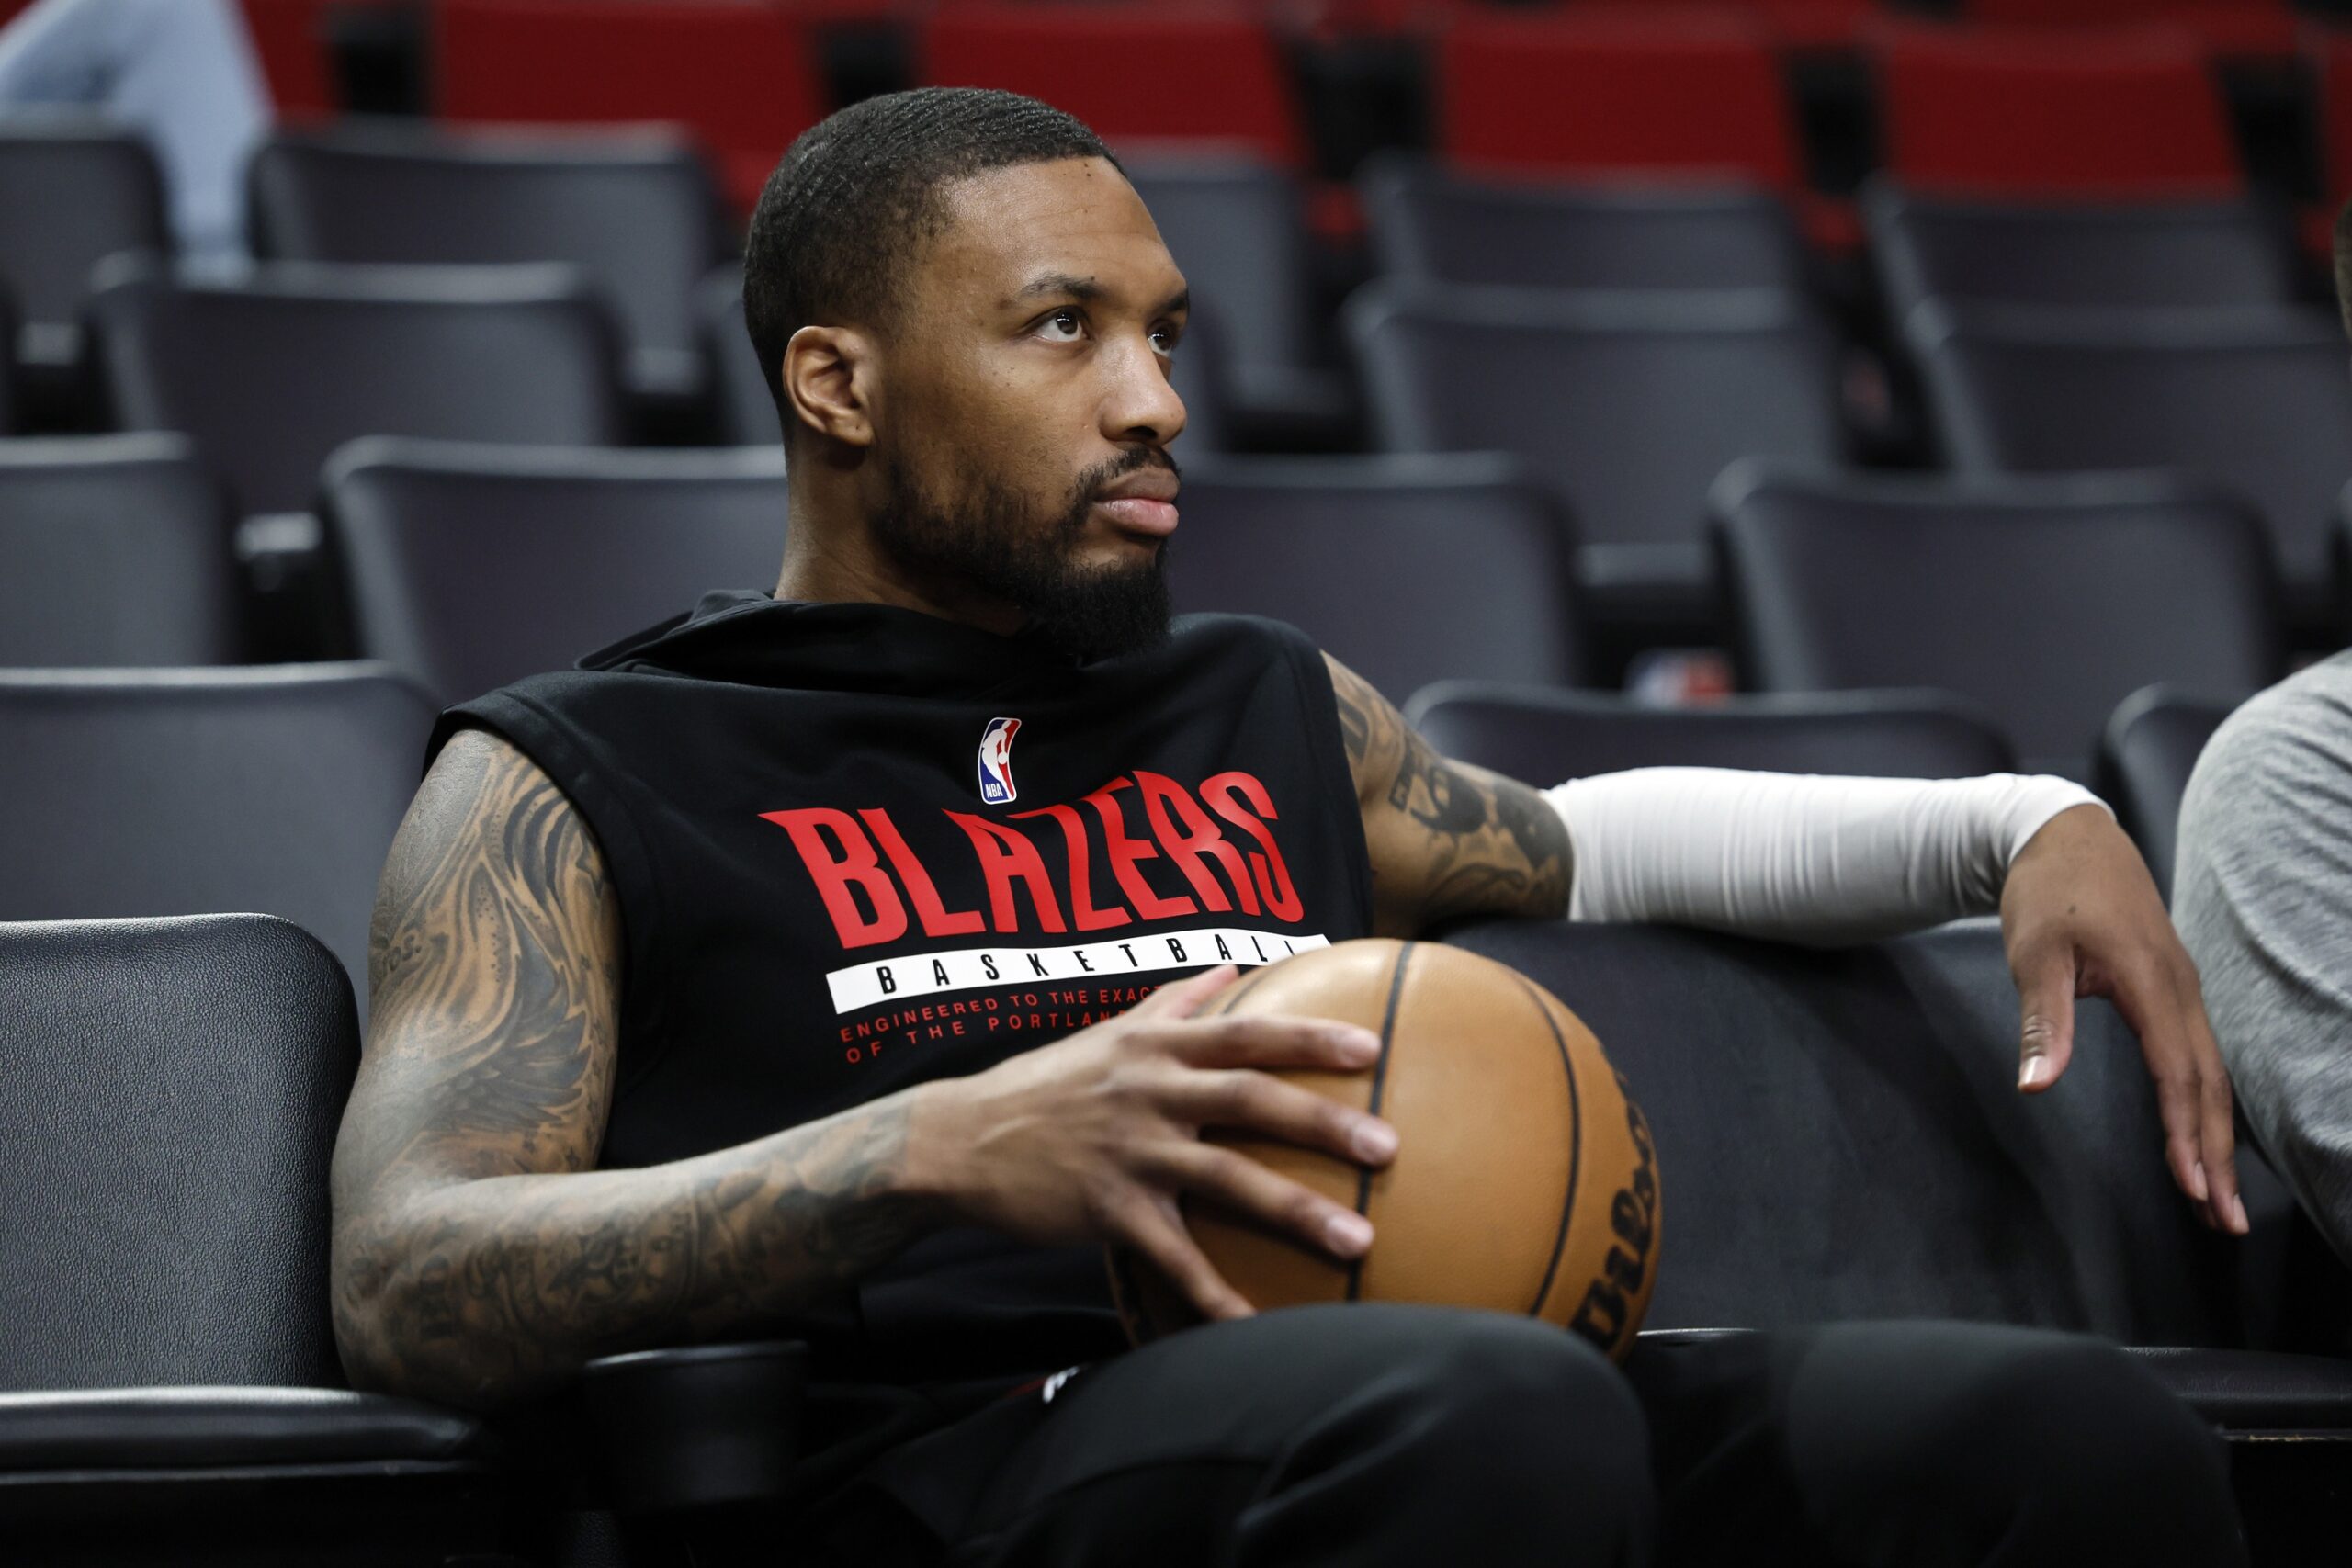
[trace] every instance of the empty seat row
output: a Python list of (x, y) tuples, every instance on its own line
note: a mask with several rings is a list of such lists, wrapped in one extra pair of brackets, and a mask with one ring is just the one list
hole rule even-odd
[[(2101, 722), (2124, 694), (2153, 682), (2234, 691), (2267, 684), (2283, 661), (2275, 567), (2246, 505), (2212, 487), (2159, 476), (1946, 481), (1740, 463), (1708, 497), (1742, 669), (1756, 690), (1794, 693), (1896, 686), (1941, 688), (1976, 704), (2030, 765), (2083, 775)], [(321, 483), (330, 558), (343, 569), (357, 650), (392, 663), (446, 704), (577, 656), (678, 611), (707, 587), (773, 581), (787, 514), (783, 457), (775, 449), (646, 452), (508, 447), (371, 438), (340, 451)], [(1499, 454), (1202, 461), (1190, 464), (1172, 578), (1179, 607), (1261, 613), (1293, 620), (1399, 703), (1435, 682), (1464, 678), (1562, 686), (1590, 675), (1588, 599), (1576, 579), (1573, 527), (1545, 485)], [(173, 437), (114, 437), (0, 446), (0, 663), (175, 663), (233, 656), (240, 646), (221, 489)]]

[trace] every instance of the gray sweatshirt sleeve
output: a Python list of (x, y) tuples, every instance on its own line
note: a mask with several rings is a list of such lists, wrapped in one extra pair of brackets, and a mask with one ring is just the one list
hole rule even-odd
[(2251, 700), (2226, 721), (2200, 757), (2186, 794), (2180, 825), (2173, 904), (2175, 922), (2200, 972), (2206, 1006), (2236, 1093), (2266, 1156), (2344, 1258), (2352, 1261), (2352, 654), (2339, 653)]

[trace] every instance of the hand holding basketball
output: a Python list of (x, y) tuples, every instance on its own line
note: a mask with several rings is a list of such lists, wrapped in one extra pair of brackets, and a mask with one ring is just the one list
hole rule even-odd
[(1249, 1315), (1252, 1304), (1216, 1270), (1185, 1228), (1179, 1200), (1189, 1195), (1238, 1213), (1323, 1256), (1352, 1259), (1371, 1243), (1371, 1226), (1355, 1209), (1227, 1145), (1202, 1139), (1203, 1128), (1236, 1129), (1361, 1169), (1385, 1165), (1396, 1147), (1394, 1130), (1363, 1110), (1272, 1075), (1278, 1069), (1361, 1077), (1380, 1056), (1379, 1038), (1354, 1023), (1253, 1012), (1195, 1017), (1237, 978), (1227, 966), (1167, 987), (1129, 1011), (971, 1077), (929, 1084), (914, 1092), (908, 1135), (911, 1181), (964, 1219), (1039, 1245), (1105, 1240), (1135, 1249), (1179, 1288), (1193, 1312), (1212, 1319)]

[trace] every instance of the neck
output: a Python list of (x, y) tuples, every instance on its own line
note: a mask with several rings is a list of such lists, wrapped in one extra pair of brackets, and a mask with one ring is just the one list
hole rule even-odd
[(777, 600), (808, 603), (881, 603), (968, 625), (1001, 636), (1012, 635), (1025, 623), (1020, 609), (959, 581), (910, 572), (876, 546), (862, 517), (839, 506), (826, 506), (796, 492), (792, 503), (786, 546), (775, 595)]

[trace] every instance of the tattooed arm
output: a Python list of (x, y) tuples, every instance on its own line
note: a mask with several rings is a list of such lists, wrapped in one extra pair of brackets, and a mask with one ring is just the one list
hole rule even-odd
[(1449, 917), (1485, 913), (1557, 919), (1566, 914), (1573, 865), (1569, 840), (1558, 815), (1538, 792), (1508, 778), (1440, 756), (1376, 691), (1327, 653), (1343, 738), (1358, 795), (1371, 863), (1376, 929), (1384, 935), (1409, 935)]
[(1258, 1069), (1363, 1070), (1379, 1047), (1366, 1032), (1317, 1020), (1189, 1016), (1235, 974), (1225, 968), (1168, 987), (1126, 1013), (968, 1077), (929, 1083), (746, 1145), (643, 1170), (594, 1170), (613, 1095), (622, 933), (616, 899), (588, 828), (547, 776), (505, 740), (469, 729), (444, 746), (399, 831), (382, 876), (371, 931), (369, 1042), (335, 1149), (332, 1300), (338, 1347), (354, 1384), (487, 1408), (552, 1389), (595, 1355), (759, 1331), (877, 1267), (924, 1230), (947, 1222), (985, 1225), (1039, 1245), (1114, 1240), (1147, 1255), (1212, 1318), (1249, 1311), (1184, 1232), (1179, 1198), (1194, 1191), (1344, 1258), (1361, 1255), (1370, 1230), (1353, 1212), (1197, 1134), (1207, 1124), (1255, 1131), (1371, 1166), (1385, 1163), (1395, 1139), (1377, 1121)]
[(396, 838), (380, 882), (370, 933), (370, 1038), (334, 1154), (333, 1303), (338, 1345), (354, 1383), (482, 1407), (544, 1390), (600, 1353), (755, 1330), (887, 1259), (932, 1222), (936, 1205), (905, 1190), (909, 1103), (899, 1096), (729, 1150), (645, 1170), (594, 1171), (613, 1090), (621, 942), (619, 909), (598, 848), (577, 812), (540, 770), (503, 739), (472, 729), (454, 736), (435, 761)]

